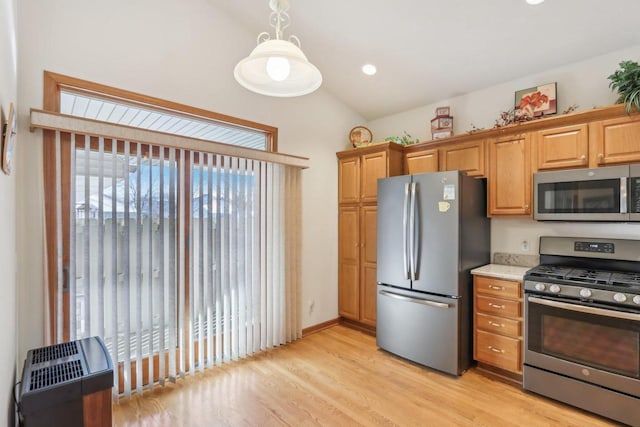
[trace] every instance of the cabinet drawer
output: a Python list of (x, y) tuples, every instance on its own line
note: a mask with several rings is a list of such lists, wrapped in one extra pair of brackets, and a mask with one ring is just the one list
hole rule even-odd
[(521, 298), (521, 286), (520, 282), (499, 279), (481, 276), (475, 276), (475, 288), (477, 293), (486, 295), (495, 296), (506, 298)]
[(476, 295), (476, 307), (477, 311), (489, 314), (494, 314), (500, 316), (519, 318), (522, 314), (521, 305), (521, 301), (515, 301), (502, 299), (493, 297), (489, 297), (480, 295)]
[(522, 371), (521, 354), (521, 340), (502, 336), (482, 331), (477, 331), (474, 353), (476, 360), (513, 372), (519, 373)]
[(488, 315), (480, 313), (476, 313), (475, 318), (475, 327), (485, 331), (517, 338), (522, 336), (522, 321), (509, 319), (501, 317)]

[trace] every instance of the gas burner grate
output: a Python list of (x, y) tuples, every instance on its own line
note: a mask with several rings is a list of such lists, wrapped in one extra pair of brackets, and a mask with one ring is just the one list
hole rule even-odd
[(574, 280), (585, 283), (600, 284), (608, 284), (611, 278), (611, 272), (599, 270), (579, 269), (573, 269), (566, 275), (566, 279), (570, 280)]
[(629, 286), (640, 287), (640, 273), (636, 273), (630, 272), (631, 273), (620, 272), (616, 272), (612, 274), (611, 280), (611, 284), (618, 286)]
[(537, 265), (539, 266), (532, 268), (534, 269), (529, 270), (528, 274), (535, 276), (543, 277), (548, 278), (554, 278), (561, 279), (565, 277), (571, 270), (570, 268), (562, 266), (548, 265)]

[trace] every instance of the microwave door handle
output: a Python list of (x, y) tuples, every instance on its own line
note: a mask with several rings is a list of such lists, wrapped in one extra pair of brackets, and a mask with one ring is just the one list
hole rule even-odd
[(624, 214), (628, 212), (627, 205), (627, 185), (628, 179), (625, 177), (621, 177), (620, 180), (620, 213)]
[(405, 280), (409, 280), (409, 272), (407, 258), (407, 225), (408, 207), (409, 187), (410, 183), (405, 183), (404, 192), (403, 219), (402, 228), (403, 260), (403, 273)]

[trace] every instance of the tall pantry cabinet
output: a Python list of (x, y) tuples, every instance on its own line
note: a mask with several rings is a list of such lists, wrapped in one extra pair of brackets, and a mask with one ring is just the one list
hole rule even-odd
[(338, 152), (338, 185), (339, 211), (338, 225), (339, 229), (338, 242), (338, 305), (341, 318), (353, 322), (365, 329), (374, 330), (376, 323), (376, 238), (377, 216), (377, 179), (402, 174), (403, 158), (402, 146), (394, 143), (381, 143), (366, 147)]

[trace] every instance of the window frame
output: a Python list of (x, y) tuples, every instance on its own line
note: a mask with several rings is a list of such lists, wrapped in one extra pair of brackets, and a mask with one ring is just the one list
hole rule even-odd
[[(61, 135), (61, 152), (62, 204), (61, 208), (63, 249), (62, 259), (64, 276), (62, 285), (58, 283), (58, 257), (56, 191), (55, 139), (55, 131), (43, 129), (43, 167), (45, 198), (45, 221), (47, 281), (48, 301), (49, 338), (52, 343), (57, 341), (58, 316), (57, 311), (57, 291), (59, 286), (63, 286), (63, 341), (70, 340), (69, 297), (68, 286), (69, 282), (68, 269), (70, 262), (69, 244), (70, 226), (70, 139)], [(59, 113), (61, 92), (64, 90), (90, 94), (125, 103), (145, 106), (198, 118), (226, 122), (233, 126), (255, 129), (265, 133), (266, 141), (266, 152), (277, 152), (278, 129), (274, 127), (141, 94), (63, 75), (44, 70), (43, 101), (44, 110)], [(188, 296), (189, 271), (190, 255), (188, 246), (185, 250), (185, 262), (177, 267), (184, 270), (185, 283), (178, 283), (179, 286), (186, 286), (185, 290)], [(184, 164), (178, 163), (178, 169), (184, 168), (186, 172), (191, 168), (189, 152), (187, 150)], [(188, 231), (190, 218), (187, 216), (182, 222), (178, 217), (176, 226)], [(191, 177), (189, 173), (184, 173), (185, 188), (191, 188)], [(190, 326), (188, 304), (178, 310), (185, 310), (185, 323)], [(192, 209), (190, 197), (186, 197), (186, 212)], [(185, 365), (189, 364), (189, 348), (185, 348)], [(124, 365), (120, 363), (118, 375), (122, 376)], [(157, 363), (158, 354), (154, 354), (155, 367)], [(135, 386), (135, 376), (132, 376), (132, 386)], [(149, 381), (145, 371), (144, 383)], [(94, 137), (91, 137), (91, 146), (94, 147)], [(148, 363), (148, 357), (144, 357), (143, 363)], [(130, 360), (131, 366), (135, 365), (135, 360)]]

